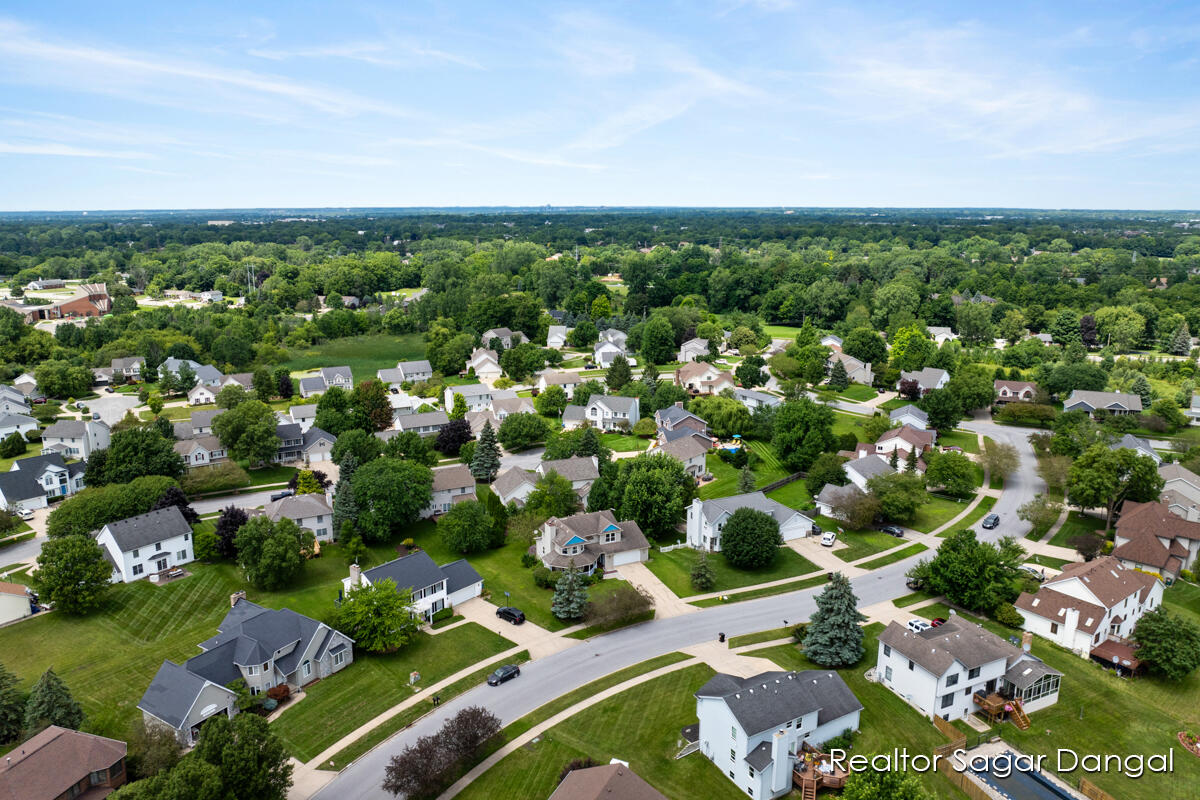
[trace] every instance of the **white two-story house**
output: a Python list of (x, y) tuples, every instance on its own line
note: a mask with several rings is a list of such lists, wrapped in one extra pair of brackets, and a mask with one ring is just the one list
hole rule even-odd
[(716, 552), (721, 551), (721, 532), (725, 524), (735, 511), (745, 507), (769, 515), (778, 523), (781, 536), (786, 541), (807, 537), (813, 532), (814, 524), (813, 520), (801, 513), (765, 496), (762, 491), (708, 500), (695, 498), (688, 508), (686, 526), (687, 543), (695, 549)]
[(349, 577), (343, 579), (343, 590), (347, 595), (356, 587), (363, 585), (374, 585), (389, 579), (395, 582), (397, 591), (411, 590), (412, 613), (428, 624), (437, 612), (481, 595), (484, 581), (464, 558), (438, 567), (426, 551), (418, 551), (364, 571), (356, 564), (351, 565)]
[(430, 504), (420, 516), (430, 518), (447, 512), (456, 503), (477, 499), (475, 492), (475, 479), (466, 465), (460, 464), (433, 469), (432, 498)]
[(73, 495), (84, 488), (84, 474), (86, 465), (81, 462), (66, 463), (60, 454), (48, 453), (15, 461), (8, 472), (0, 473), (0, 506), (18, 510), (46, 508), (49, 501)]
[(66, 458), (87, 460), (94, 451), (107, 448), (110, 442), (110, 429), (104, 422), (96, 420), (59, 420), (46, 428), (42, 433), (43, 452), (59, 452)]
[(563, 389), (567, 397), (571, 398), (575, 389), (584, 381), (579, 372), (573, 372), (549, 370), (544, 370), (538, 377), (536, 386), (540, 392), (544, 392), (549, 386), (556, 385)]
[(126, 519), (109, 523), (93, 534), (113, 567), (112, 582), (129, 583), (194, 561), (194, 545), (191, 528), (176, 505)]
[(273, 523), (283, 519), (290, 519), (300, 527), (312, 531), (317, 541), (323, 542), (335, 540), (338, 532), (333, 529), (332, 520), (332, 508), (325, 494), (307, 493), (282, 498), (268, 503), (263, 512)]
[(473, 373), (476, 378), (482, 381), (493, 381), (501, 377), (503, 373), (498, 354), (493, 350), (485, 347), (474, 350), (467, 361), (466, 366), (469, 373)]
[(606, 395), (592, 395), (585, 407), (584, 418), (593, 427), (603, 431), (628, 430), (640, 420), (640, 402), (638, 398)]
[(744, 793), (753, 798), (777, 798), (793, 791), (793, 768), (805, 744), (819, 750), (822, 744), (847, 730), (858, 731), (863, 706), (839, 675), (831, 670), (809, 670), (797, 672), (770, 671), (746, 678), (723, 673), (716, 674), (696, 692), (699, 750)]
[(928, 717), (939, 716), (948, 721), (960, 719), (980, 709), (981, 703), (994, 695), (1009, 701), (1016, 700), (1024, 712), (1032, 712), (1056, 703), (1062, 675), (1026, 650), (1017, 647), (978, 625), (965, 622), (954, 614), (946, 623), (917, 633), (893, 621), (878, 637), (876, 679)]

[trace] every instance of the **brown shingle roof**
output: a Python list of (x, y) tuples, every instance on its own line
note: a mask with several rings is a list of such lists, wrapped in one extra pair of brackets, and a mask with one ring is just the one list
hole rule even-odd
[(1034, 595), (1023, 591), (1014, 603), (1015, 607), (1033, 615), (1061, 623), (1065, 620), (1065, 610), (1073, 608), (1079, 611), (1079, 628), (1089, 633), (1094, 633), (1104, 616), (1106, 609), (1043, 586)]
[(474, 488), (475, 480), (467, 466), (462, 464), (432, 470), (433, 474), (432, 490), (435, 492), (468, 486)]
[(1113, 556), (1102, 556), (1090, 562), (1074, 563), (1065, 565), (1060, 575), (1047, 582), (1042, 589), (1051, 588), (1056, 584), (1074, 578), (1079, 578), (1093, 595), (1107, 607), (1111, 608), (1136, 592), (1144, 597), (1157, 580), (1154, 576), (1125, 567)]
[(667, 800), (665, 796), (623, 764), (610, 764), (590, 768), (573, 770), (559, 785), (548, 800)]
[(127, 748), (124, 742), (58, 727), (53, 725), (11, 751), (0, 763), (0, 800), (37, 800), (56, 798), (94, 771), (106, 770), (125, 757)]
[(1164, 504), (1157, 502), (1134, 503), (1126, 501), (1116, 528), (1119, 536), (1131, 538), (1143, 532), (1166, 538), (1200, 539), (1200, 522), (1190, 522), (1171, 513)]

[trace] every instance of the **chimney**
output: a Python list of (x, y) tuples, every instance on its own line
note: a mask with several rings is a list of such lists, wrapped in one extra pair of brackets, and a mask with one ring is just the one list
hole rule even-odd
[(355, 588), (361, 585), (361, 567), (356, 563), (350, 565), (349, 572), (351, 588)]
[(1021, 638), (1021, 644), (1022, 650), (1026, 653), (1030, 653), (1033, 637), (1033, 633), (1030, 631), (1024, 631)]
[(683, 409), (682, 408), (684, 407), (684, 403), (681, 401), (677, 401), (674, 403), (675, 407)]
[(791, 786), (792, 761), (788, 746), (786, 732), (780, 728), (773, 736), (771, 747), (772, 762), (772, 772), (770, 790), (774, 794)]
[(244, 590), (235, 592), (230, 595), (230, 604), (231, 608), (235, 606), (238, 601), (247, 599), (246, 592)]

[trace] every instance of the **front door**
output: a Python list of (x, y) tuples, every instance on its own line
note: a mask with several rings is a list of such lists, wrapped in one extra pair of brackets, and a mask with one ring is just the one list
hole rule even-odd
[(156, 571), (161, 572), (167, 569), (168, 565), (168, 560), (165, 558), (160, 558), (155, 563), (156, 567)]

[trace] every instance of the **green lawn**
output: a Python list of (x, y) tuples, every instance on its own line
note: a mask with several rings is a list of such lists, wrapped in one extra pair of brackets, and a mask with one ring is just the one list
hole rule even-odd
[[(714, 476), (714, 480), (699, 489), (698, 496), (702, 499), (731, 496), (737, 494), (737, 487), (740, 471), (723, 461), (714, 452), (706, 455), (706, 470)], [(751, 468), (754, 474), (756, 489), (776, 481), (790, 474), (771, 449), (769, 444), (758, 442), (750, 442), (746, 444), (752, 453), (757, 454), (760, 460), (756, 468)]]
[[(926, 619), (949, 618), (951, 610), (949, 604), (938, 602), (916, 609), (912, 612), (915, 616)], [(984, 622), (983, 618), (974, 616), (954, 608), (954, 613), (969, 622), (980, 624)], [(1014, 633), (1010, 629), (1001, 632), (998, 627), (996, 631), (1006, 638)]]
[(954, 500), (938, 496), (930, 495), (929, 500), (919, 508), (912, 522), (909, 526), (914, 529), (923, 533), (928, 533), (962, 513), (973, 498), (966, 498), (962, 500)]
[(729, 647), (732, 648), (773, 641), (786, 638), (791, 638), (793, 629), (792, 627), (779, 627), (781, 628), (772, 629), (744, 635), (729, 638), (728, 643)]
[(840, 393), (840, 397), (845, 400), (852, 402), (861, 403), (872, 399), (877, 396), (877, 391), (872, 387), (856, 383), (851, 383), (845, 390)]
[(786, 338), (793, 339), (801, 329), (800, 327), (779, 325), (764, 325), (762, 331), (773, 338)]
[(1196, 624), (1200, 626), (1200, 586), (1177, 580), (1171, 587), (1167, 587), (1164, 592), (1164, 603), (1171, 605), (1171, 610), (1191, 618)]
[(804, 509), (813, 509), (815, 504), (804, 480), (800, 479), (785, 485), (768, 493), (768, 497), (790, 508), (799, 510)]
[(479, 661), (485, 661), (496, 654), (512, 647), (513, 643), (475, 623), (469, 623), (436, 636), (423, 633), (411, 644), (394, 655), (379, 656), (357, 653), (353, 664), (342, 672), (308, 687), (305, 699), (280, 715), (271, 727), (293, 756), (306, 763), (344, 736), (410, 696), (409, 675), (414, 669), (422, 674), (419, 685), (430, 685)]
[(857, 565), (860, 568), (868, 570), (875, 569), (900, 561), (925, 551), (929, 548), (925, 545), (920, 543), (913, 543), (901, 549), (890, 552), (876, 559)]
[(839, 436), (848, 432), (853, 433), (859, 441), (865, 441), (866, 439), (863, 429), (864, 424), (870, 417), (852, 414), (835, 410), (834, 414), (833, 433)]
[(385, 334), (369, 335), (336, 339), (307, 349), (291, 351), (289, 360), (280, 365), (292, 372), (303, 372), (326, 366), (350, 366), (355, 383), (375, 377), (378, 369), (392, 368), (400, 361), (421, 359), (425, 357), (425, 346), (420, 334), (389, 335)]
[[(773, 563), (764, 569), (751, 571), (739, 569), (728, 563), (723, 554), (713, 553), (708, 555), (709, 564), (713, 567), (717, 579), (713, 591), (724, 591), (812, 573), (818, 569), (815, 565), (788, 547), (780, 547)], [(692, 586), (689, 573), (700, 552), (684, 547), (665, 554), (654, 550), (647, 565), (678, 597), (686, 597), (701, 593)]]
[(768, 596), (793, 592), (820, 586), (828, 581), (828, 575), (822, 574), (799, 580), (740, 592), (728, 595), (728, 601), (719, 596), (696, 601), (689, 604), (700, 608), (704, 608), (722, 604), (746, 601)]
[(606, 447), (616, 452), (645, 451), (649, 446), (651, 439), (636, 436), (617, 433), (605, 433), (600, 436), (601, 443)]
[(953, 430), (938, 436), (937, 445), (941, 447), (957, 446), (961, 448), (966, 452), (976, 454), (980, 452), (977, 434), (970, 432), (958, 430)]
[(912, 401), (902, 397), (895, 397), (877, 406), (878, 409), (887, 412), (909, 405), (913, 404)]
[(14, 461), (35, 456), (40, 455), (42, 450), (42, 443), (40, 439), (37, 441), (27, 444), (25, 452), (13, 458), (0, 458), (0, 472), (9, 472)]
[(1027, 563), (1035, 564), (1040, 566), (1049, 567), (1060, 570), (1066, 565), (1073, 562), (1071, 560), (1058, 558), (1039, 554), (1034, 554), (1027, 559)]
[(745, 796), (741, 789), (725, 778), (713, 763), (698, 753), (675, 761), (682, 726), (695, 722), (695, 692), (715, 673), (706, 665), (696, 665), (656, 678), (584, 710), (556, 726), (531, 743), (511, 753), (457, 796), (466, 800), (490, 800), (494, 798), (544, 798), (554, 792), (562, 766), (573, 759), (589, 757), (602, 764), (614, 758), (629, 762), (632, 770), (672, 800), (692, 800), (702, 785), (705, 800), (734, 800)]
[(968, 529), (989, 513), (997, 501), (997, 497), (985, 496), (971, 513), (958, 523), (957, 528), (949, 529), (939, 534), (939, 538), (947, 537), (957, 529)]
[(851, 562), (898, 546), (904, 543), (902, 539), (876, 531), (864, 531), (862, 532), (847, 532), (839, 535), (839, 539), (848, 546), (841, 548), (834, 549), (834, 555), (846, 562)]
[[(858, 664), (837, 671), (864, 707), (860, 722), (860, 734), (853, 739), (853, 751), (855, 755), (891, 754), (895, 748), (907, 749), (910, 756), (918, 753), (931, 754), (934, 748), (947, 742), (946, 738), (925, 718), (891, 690), (877, 683), (867, 681), (864, 674), (868, 666), (873, 665), (877, 651), (876, 638), (883, 628), (881, 624), (871, 624), (864, 629), (864, 658)], [(806, 659), (798, 647), (790, 644), (753, 651), (748, 655), (770, 659), (783, 669), (792, 670), (823, 669)], [(939, 800), (964, 796), (938, 772), (932, 771), (918, 776), (926, 788)]]
[(938, 596), (931, 593), (923, 591), (917, 591), (906, 595), (893, 599), (893, 603), (897, 608), (902, 608), (918, 604)]
[(1073, 546), (1068, 542), (1075, 536), (1096, 531), (1105, 531), (1105, 521), (1101, 518), (1083, 514), (1078, 511), (1070, 511), (1066, 520), (1061, 528), (1050, 540), (1050, 544), (1069, 548)]

